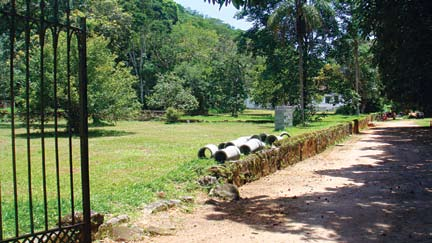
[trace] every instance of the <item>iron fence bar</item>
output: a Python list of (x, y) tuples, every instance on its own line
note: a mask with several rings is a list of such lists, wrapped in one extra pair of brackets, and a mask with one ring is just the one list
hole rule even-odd
[[(9, 59), (10, 65), (10, 88), (11, 110), (11, 136), (12, 156), (13, 190), (14, 203), (15, 223), (15, 235), (18, 236), (19, 234), (19, 225), (18, 204), (18, 195), (17, 186), (16, 165), (15, 132), (15, 96), (14, 87), (15, 89), (14, 81), (15, 83), (14, 75), (14, 71), (15, 39), (15, 27), (16, 29), (14, 14), (10, 19), (10, 61)], [(12, 13), (16, 13), (16, 9), (15, 0), (11, 0)]]
[[(33, 241), (28, 241), (28, 239), (39, 235), (45, 235), (49, 233), (53, 233), (61, 230), (68, 229), (80, 228), (84, 225), (82, 224), (75, 224), (77, 225), (72, 225), (68, 226), (60, 227), (48, 230), (36, 232), (32, 234), (26, 234), (12, 238), (11, 238), (1, 242), (3, 243), (14, 242), (26, 242), (24, 243), (31, 242), (35, 242)], [(48, 240), (48, 241), (45, 242), (53, 242)], [(35, 241), (38, 242), (40, 241)]]
[[(31, 154), (30, 131), (30, 23), (27, 19), (25, 26), (25, 60), (26, 76), (25, 80), (26, 86), (26, 122), (27, 144), (27, 159), (28, 181), (28, 187), (29, 209), (29, 213), (30, 229), (31, 233), (34, 233), (34, 221), (33, 208), (32, 185), (32, 175)], [(27, 16), (30, 16), (30, 0), (26, 0), (26, 12)]]
[(83, 243), (91, 243), (91, 238), (90, 199), (89, 163), (88, 142), (88, 121), (87, 98), (87, 73), (86, 40), (87, 36), (86, 29), (86, 19), (81, 17), (81, 28), (82, 32), (78, 34), (79, 62), (79, 79), (80, 83), (79, 87), (80, 97), (80, 134), (81, 170), (83, 209), (83, 218), (84, 222), (83, 233)]
[[(3, 206), (2, 199), (2, 179), (3, 179), (0, 175), (0, 241), (3, 241), (3, 215), (2, 204)], [(7, 15), (3, 14), (5, 13), (0, 12), (0, 18), (3, 22), (6, 18), (7, 20)], [(6, 49), (5, 47), (4, 49)]]
[(2, 206), (2, 184), (0, 179), (0, 241), (4, 240), (3, 239), (3, 223)]
[[(69, 117), (72, 111), (71, 92), (71, 68), (70, 61), (71, 45), (71, 41), (70, 16), (70, 5), (69, 0), (67, 0), (66, 14), (67, 22), (67, 51), (67, 91), (68, 109)], [(71, 215), (73, 215), (72, 220), (72, 224), (76, 223), (75, 222), (75, 216), (74, 187), (73, 164), (73, 157), (72, 134), (72, 126), (71, 122), (68, 122), (68, 128), (69, 162), (70, 181), (71, 205)]]
[[(0, 175), (0, 241), (4, 240), (3, 239), (3, 222), (2, 205), (2, 178)], [(0, 13), (0, 18), (3, 22), (4, 19), (6, 19), (4, 14), (2, 13)]]
[[(5, 14), (3, 15), (10, 16), (15, 15), (15, 18), (20, 20), (24, 20), (28, 19), (31, 22), (35, 23), (39, 23), (40, 21), (41, 20), (30, 16), (22, 16), (16, 13), (12, 13), (4, 10), (0, 10), (0, 13)], [(60, 29), (65, 29), (68, 27), (67, 24), (63, 24), (59, 22), (58, 23), (51, 21), (47, 20), (43, 20), (47, 27), (48, 26), (56, 26), (62, 28)], [(78, 27), (73, 26), (69, 26), (70, 29), (72, 29), (77, 32), (81, 32), (81, 29)]]
[[(0, 175), (0, 241), (4, 240), (3, 239), (3, 221), (2, 204), (3, 204), (2, 201), (2, 178)], [(2, 20), (7, 18), (5, 16), (5, 14), (1, 13), (0, 16)]]
[(60, 180), (59, 150), (58, 131), (58, 96), (57, 92), (58, 86), (57, 74), (58, 62), (57, 53), (58, 55), (58, 33), (56, 28), (52, 28), (53, 36), (53, 54), (54, 58), (53, 62), (53, 80), (54, 88), (53, 86), (54, 92), (54, 123), (55, 153), (56, 175), (57, 202), (58, 212), (58, 222), (60, 225), (61, 219), (61, 202), (60, 197), (61, 199)]
[[(0, 16), (10, 21), (9, 25), (10, 31), (9, 35), (10, 43), (10, 82), (12, 151), (13, 201), (15, 225), (15, 238), (4, 239), (3, 225), (4, 223), (2, 211), (2, 183), (0, 179), (0, 242), (24, 242), (41, 239), (40, 236), (49, 236), (59, 230), (70, 228), (76, 228), (70, 232), (80, 232), (80, 242), (91, 242), (89, 170), (88, 141), (87, 83), (86, 30), (86, 19), (81, 19), (80, 28), (71, 26), (70, 7), (70, 1), (67, 0), (66, 25), (59, 23), (59, 0), (54, 0), (54, 19), (46, 15), (46, 0), (39, 1), (40, 15), (38, 20), (31, 17), (31, 0), (22, 1), (25, 5), (25, 16), (20, 15), (16, 6), (16, 0), (10, 0), (12, 8), (0, 10)], [(60, 226), (62, 210), (60, 175), (59, 140), (58, 124), (59, 120), (59, 78), (58, 73), (59, 63), (58, 54), (59, 50), (58, 46), (60, 31), (67, 31), (67, 100), (69, 112), (76, 112), (72, 104), (71, 61), (71, 42), (74, 34), (78, 37), (79, 81), (79, 95), (81, 175), (83, 218), (83, 223), (75, 224), (75, 203), (73, 159), (72, 122), (68, 124), (69, 150), (69, 162), (71, 198), (72, 226), (49, 229), (47, 179), (46, 136), (46, 127), (45, 120), (50, 116), (48, 109), (51, 102), (45, 98), (51, 88), (44, 87), (48, 84), (45, 74), (48, 66), (45, 57), (45, 47), (48, 28), (52, 28), (53, 40), (53, 56), (54, 118), (55, 160), (57, 199), (58, 219)], [(21, 31), (19, 22), (24, 24), (24, 72), (25, 78), (24, 82), (26, 86), (23, 94), (25, 102), (25, 121), (26, 135), (28, 204), (30, 227), (30, 233), (19, 236), (21, 220), (19, 213), (20, 207), (17, 177), (16, 133), (16, 110), (15, 103), (17, 95), (15, 91), (18, 87), (15, 83), (18, 77), (14, 75), (17, 64), (15, 59), (17, 44), (17, 31)], [(36, 28), (39, 36), (40, 60), (38, 78), (39, 82), (40, 108), (40, 124), (42, 167), (43, 207), (45, 230), (41, 232), (36, 232), (36, 227), (32, 181), (33, 177), (32, 173), (31, 138), (31, 121), (30, 117), (33, 113), (30, 106), (31, 84), (31, 69), (30, 65), (31, 55), (31, 24), (40, 25)]]
[(40, 9), (41, 13), (40, 20), (40, 31), (39, 35), (40, 49), (40, 91), (41, 98), (40, 96), (41, 102), (41, 125), (40, 129), (41, 133), (41, 143), (42, 165), (43, 192), (44, 208), (44, 216), (45, 230), (48, 230), (48, 217), (47, 194), (46, 168), (45, 140), (45, 133), (44, 129), (45, 115), (45, 104), (44, 85), (45, 81), (44, 74), (45, 70), (44, 63), (44, 55), (45, 35), (44, 14), (45, 2), (42, 0), (40, 2)]
[(59, 8), (58, 0), (54, 0), (54, 7), (53, 5), (54, 14), (53, 19), (54, 17), (53, 22), (55, 23), (59, 23), (59, 21), (57, 20), (59, 20), (58, 16)]
[[(56, 175), (57, 202), (58, 214), (58, 224), (61, 225), (61, 196), (60, 183), (59, 154), (58, 131), (58, 107), (57, 86), (58, 56), (57, 58), (58, 52), (58, 42), (59, 34), (57, 30), (57, 26), (52, 28), (53, 42), (53, 80), (54, 88), (53, 86), (54, 92), (54, 123), (55, 153)], [(54, 22), (58, 22), (58, 0), (54, 0)]]

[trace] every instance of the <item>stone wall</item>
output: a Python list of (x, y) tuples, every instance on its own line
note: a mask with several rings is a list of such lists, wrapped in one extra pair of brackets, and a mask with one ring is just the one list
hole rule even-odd
[(369, 128), (368, 127), (368, 124), (373, 121), (372, 116), (370, 116), (364, 119), (359, 120), (359, 126), (360, 130), (365, 129)]
[[(213, 175), (237, 186), (243, 185), (291, 165), (320, 153), (330, 146), (335, 144), (352, 134), (354, 130), (352, 121), (347, 123), (335, 126), (322, 130), (305, 134), (298, 136), (281, 140), (277, 142), (275, 148), (268, 149), (249, 156), (242, 160), (233, 162), (226, 162), (225, 164), (212, 167), (210, 170)], [(367, 124), (372, 118), (368, 117), (359, 120), (358, 124), (360, 129), (368, 128)]]

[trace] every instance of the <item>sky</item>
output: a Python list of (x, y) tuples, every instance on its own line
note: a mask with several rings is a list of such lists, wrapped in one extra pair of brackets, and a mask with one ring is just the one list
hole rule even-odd
[(185, 8), (189, 8), (198, 12), (206, 16), (219, 19), (228, 24), (234, 27), (239, 29), (246, 30), (252, 27), (252, 23), (248, 22), (244, 20), (238, 20), (233, 17), (237, 11), (232, 5), (226, 6), (224, 5), (219, 11), (219, 5), (214, 5), (203, 1), (205, 0), (173, 0), (177, 3), (185, 7)]

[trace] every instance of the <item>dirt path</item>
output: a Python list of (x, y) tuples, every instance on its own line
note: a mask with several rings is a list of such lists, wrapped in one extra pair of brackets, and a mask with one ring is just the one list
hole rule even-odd
[(319, 155), (240, 188), (241, 201), (235, 202), (214, 202), (202, 205), (193, 214), (177, 215), (177, 233), (173, 236), (162, 236), (151, 238), (151, 242), (312, 242), (432, 242), (432, 130), (428, 128), (418, 128), (407, 122), (384, 122), (376, 127), (335, 146)]

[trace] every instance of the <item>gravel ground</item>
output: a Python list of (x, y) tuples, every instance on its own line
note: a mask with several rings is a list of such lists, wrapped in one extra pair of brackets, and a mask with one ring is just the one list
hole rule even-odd
[(432, 242), (432, 130), (428, 128), (420, 128), (407, 121), (378, 122), (375, 128), (365, 131), (337, 145), (318, 155), (240, 188), (241, 200), (236, 202), (224, 202), (205, 199), (191, 214), (184, 214), (174, 211), (164, 213), (159, 217), (169, 219), (170, 223), (175, 225), (176, 235), (151, 237), (149, 242), (311, 242)]

